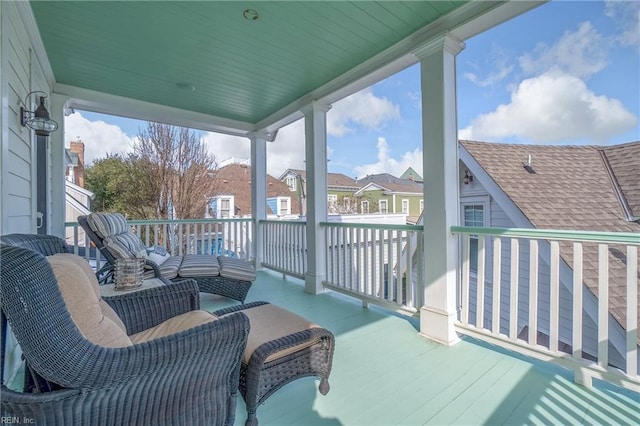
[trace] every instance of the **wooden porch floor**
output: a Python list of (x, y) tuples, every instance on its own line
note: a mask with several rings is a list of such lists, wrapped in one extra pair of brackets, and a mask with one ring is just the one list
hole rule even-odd
[[(330, 382), (332, 390), (324, 397), (317, 391), (318, 379), (304, 378), (287, 385), (269, 398), (258, 410), (259, 425), (395, 425), (558, 424), (640, 425), (640, 394), (594, 380), (594, 388), (588, 389), (573, 383), (572, 374), (559, 367), (511, 352), (473, 338), (464, 337), (462, 342), (452, 347), (438, 345), (419, 336), (417, 319), (398, 316), (376, 307), (363, 309), (359, 301), (334, 293), (315, 296), (305, 293), (301, 281), (268, 272), (260, 272), (256, 282), (250, 291), (247, 301), (265, 300), (300, 314), (332, 331), (336, 337), (336, 347)], [(230, 300), (207, 294), (201, 294), (202, 309), (213, 310), (232, 304)], [(235, 425), (243, 425), (246, 418), (245, 403), (239, 397)]]

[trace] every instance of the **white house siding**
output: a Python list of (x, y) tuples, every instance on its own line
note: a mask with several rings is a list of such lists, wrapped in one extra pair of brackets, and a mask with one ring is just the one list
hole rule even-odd
[[(548, 335), (550, 318), (550, 280), (549, 243), (540, 240), (538, 262), (538, 330)], [(473, 182), (471, 191), (466, 188), (472, 185), (461, 185), (460, 198), (462, 205), (488, 196), (489, 216), (485, 218), (485, 226), (500, 228), (510, 228), (517, 227), (507, 213), (479, 183)], [(518, 290), (518, 333), (528, 324), (529, 312), (529, 267), (530, 245), (528, 240), (520, 240), (519, 245)], [(500, 333), (509, 334), (511, 261), (511, 239), (502, 239), (500, 304), (501, 314)], [(559, 333), (561, 342), (571, 344), (572, 334), (572, 296), (569, 290), (572, 286), (570, 268), (563, 264), (568, 279), (561, 279), (560, 296), (560, 328)], [(485, 278), (484, 327), (491, 329), (493, 286), (493, 239), (487, 239), (486, 245)], [(595, 354), (597, 346), (597, 329), (593, 320), (585, 315), (583, 319), (583, 346), (588, 353)], [(470, 322), (475, 324), (476, 312), (476, 275), (471, 273), (470, 284)], [(610, 357), (611, 363), (620, 362), (621, 358), (618, 352), (612, 351)], [(592, 296), (585, 290), (586, 297)]]
[[(36, 159), (35, 136), (31, 130), (20, 125), (20, 107), (29, 91), (41, 90), (50, 93), (50, 88), (45, 78), (42, 67), (36, 56), (23, 22), (17, 7), (26, 7), (16, 2), (0, 2), (0, 14), (2, 29), (0, 37), (0, 52), (2, 73), (1, 88), (2, 93), (1, 145), (2, 182), (1, 187), (0, 202), (2, 219), (0, 226), (2, 234), (17, 232), (36, 232)], [(33, 109), (31, 104), (27, 109)]]

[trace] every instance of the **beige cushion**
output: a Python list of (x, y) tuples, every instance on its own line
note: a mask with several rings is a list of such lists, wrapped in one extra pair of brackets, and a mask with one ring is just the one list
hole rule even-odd
[[(263, 344), (291, 334), (311, 328), (320, 328), (320, 326), (310, 322), (306, 319), (291, 312), (272, 304), (267, 304), (239, 311), (248, 316), (250, 323), (250, 330), (247, 345), (243, 357), (243, 362), (248, 363), (254, 351)], [(319, 339), (305, 342), (298, 345), (281, 350), (270, 355), (264, 362), (269, 362), (311, 346), (319, 341)]]
[(195, 310), (171, 318), (161, 323), (156, 326), (130, 336), (131, 340), (135, 344), (162, 337), (177, 333), (218, 319), (214, 314), (200, 310)]
[(55, 255), (47, 258), (56, 277), (61, 294), (73, 321), (83, 336), (88, 340), (97, 345), (107, 347), (125, 347), (133, 344), (124, 331), (112, 320), (105, 316), (101, 308), (100, 301), (92, 284), (92, 280), (87, 278), (86, 272), (73, 255)]
[(99, 300), (100, 308), (104, 316), (108, 318), (126, 333), (126, 327), (125, 325), (115, 311), (102, 299), (98, 281), (96, 276), (88, 262), (79, 256), (72, 254), (64, 253), (60, 253), (49, 257), (63, 258), (79, 267), (88, 279), (94, 292)]

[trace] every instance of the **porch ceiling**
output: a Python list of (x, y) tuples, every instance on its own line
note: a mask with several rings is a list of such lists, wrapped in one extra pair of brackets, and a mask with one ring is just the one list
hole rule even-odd
[[(257, 123), (404, 39), (443, 16), (464, 6), (468, 1), (439, 1), (298, 2), (193, 2), (177, 1), (165, 2), (31, 1), (32, 10), (57, 84), (62, 84), (249, 123)], [(244, 9), (255, 9), (260, 18), (253, 21), (242, 18)]]

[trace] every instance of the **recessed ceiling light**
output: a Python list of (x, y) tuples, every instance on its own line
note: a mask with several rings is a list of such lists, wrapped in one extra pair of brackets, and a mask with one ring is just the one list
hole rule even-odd
[(245, 20), (252, 21), (256, 21), (259, 19), (259, 15), (257, 11), (253, 9), (245, 9), (242, 13), (242, 15)]
[(193, 85), (189, 83), (183, 82), (179, 82), (175, 84), (179, 89), (189, 91), (195, 91), (196, 89), (197, 88)]

